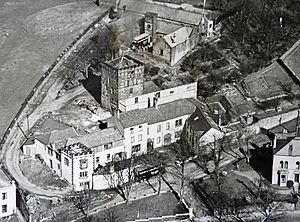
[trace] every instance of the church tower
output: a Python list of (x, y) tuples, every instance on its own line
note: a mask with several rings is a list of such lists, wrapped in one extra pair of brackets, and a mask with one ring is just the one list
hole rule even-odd
[(158, 14), (156, 13), (148, 12), (145, 14), (144, 23), (144, 32), (150, 34), (152, 39), (152, 42), (155, 42), (156, 40), (156, 34), (158, 27), (157, 22)]

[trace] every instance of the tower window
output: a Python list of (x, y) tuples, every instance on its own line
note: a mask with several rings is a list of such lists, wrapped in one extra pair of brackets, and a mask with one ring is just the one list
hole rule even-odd
[(129, 94), (130, 92), (132, 94), (133, 92), (133, 88), (130, 88), (129, 90)]
[(158, 54), (163, 55), (164, 55), (164, 50), (162, 49), (160, 49), (160, 53)]

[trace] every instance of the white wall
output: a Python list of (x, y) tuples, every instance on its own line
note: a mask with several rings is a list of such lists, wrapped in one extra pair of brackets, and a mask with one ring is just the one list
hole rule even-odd
[[(139, 155), (147, 152), (147, 129), (148, 125), (149, 124), (145, 123), (140, 125), (129, 127), (124, 129), (124, 138), (125, 149), (127, 153), (127, 157), (130, 158), (132, 153), (132, 146), (139, 145), (139, 144), (141, 145), (141, 149), (139, 153), (136, 154)], [(139, 136), (140, 135), (142, 136), (142, 140), (140, 141), (138, 140)], [(134, 137), (134, 142), (131, 141), (131, 138)], [(133, 128), (133, 133), (131, 133), (131, 128)]]
[[(89, 182), (91, 188), (92, 184), (92, 177), (94, 169), (94, 153), (90, 153), (90, 154), (83, 155), (79, 155), (77, 156), (73, 155), (73, 180), (74, 190), (76, 191), (84, 189), (84, 187), (79, 185), (82, 183)], [(80, 169), (80, 160), (82, 160), (85, 159), (87, 160), (87, 168), (83, 169)], [(87, 172), (87, 176), (83, 178), (80, 178), (80, 172)]]
[[(102, 152), (95, 152), (95, 167), (96, 169), (99, 164), (102, 166), (103, 166), (107, 163), (112, 161), (112, 156), (116, 154), (116, 153), (125, 152), (125, 146), (123, 145), (121, 146), (115, 147), (105, 150), (100, 151)], [(110, 154), (110, 159), (107, 159), (107, 155)], [(99, 162), (96, 162), (97, 157), (99, 157)]]
[[(128, 182), (129, 177), (128, 174), (128, 169), (124, 169), (119, 175), (121, 175), (122, 179), (122, 182), (118, 179), (118, 177), (116, 173), (111, 174), (111, 176), (104, 176), (100, 174), (98, 175), (94, 175), (93, 178), (93, 189), (96, 190), (102, 190), (110, 188), (115, 186), (119, 184), (120, 183), (125, 182), (125, 183)], [(133, 176), (132, 174), (131, 176)]]
[[(1, 204), (0, 209), (0, 217), (4, 217), (9, 216), (13, 214), (15, 214), (16, 210), (16, 187), (14, 182), (11, 182), (13, 183), (9, 186), (5, 187), (1, 187), (0, 190), (0, 195), (1, 200), (0, 202)], [(3, 205), (7, 205), (7, 211), (6, 213), (2, 212), (2, 207)], [(2, 194), (5, 193), (6, 193), (6, 198), (4, 201), (2, 198)]]
[(218, 130), (217, 130), (213, 128), (210, 129), (210, 130), (206, 132), (203, 136), (201, 136), (200, 140), (200, 144), (203, 145), (214, 142), (214, 141), (219, 139), (223, 137), (224, 135), (223, 133)]
[[(73, 161), (71, 157), (70, 157), (64, 153), (62, 151), (61, 158), (61, 174), (64, 179), (65, 179), (71, 184), (73, 183), (72, 178), (72, 163), (73, 165), (72, 161)], [(66, 165), (65, 160), (65, 158), (68, 159), (69, 163), (69, 165)]]
[[(196, 98), (197, 94), (197, 83), (195, 82), (196, 83), (192, 83), (185, 85), (179, 86), (172, 88), (158, 91), (146, 94), (144, 94), (140, 96), (129, 98), (125, 100), (120, 101), (121, 105), (120, 108), (122, 112), (138, 109), (148, 108), (148, 98), (150, 98), (151, 106), (153, 106), (153, 99), (158, 92), (160, 93), (160, 97), (158, 100), (158, 104), (163, 104), (171, 102), (179, 99), (188, 98)], [(138, 98), (138, 103), (135, 103), (135, 98)], [(169, 92), (173, 91), (173, 93)]]
[[(300, 163), (300, 156), (288, 156), (278, 155), (274, 155), (273, 161), (272, 176), (272, 184), (278, 184), (278, 176), (277, 172), (280, 171), (281, 173), (286, 175), (286, 180), (285, 182), (281, 182), (280, 180), (280, 186), (286, 186), (286, 182), (289, 180), (291, 180), (295, 182), (294, 180), (295, 178), (295, 174), (299, 174), (300, 177), (300, 169), (296, 169), (296, 162), (299, 161)], [(285, 165), (285, 161), (289, 162), (288, 163), (288, 167), (286, 170)], [(283, 168), (280, 167), (280, 161), (283, 161)]]

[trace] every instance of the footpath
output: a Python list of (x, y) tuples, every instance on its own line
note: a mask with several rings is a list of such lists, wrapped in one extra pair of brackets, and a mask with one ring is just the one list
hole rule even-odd
[[(63, 84), (57, 74), (58, 69), (74, 51), (77, 48), (84, 44), (91, 36), (98, 31), (96, 28), (104, 27), (108, 20), (108, 11), (106, 11), (79, 36), (56, 60), (38, 83), (26, 100), (22, 107), (6, 132), (1, 144), (1, 159), (4, 164), (6, 169), (10, 175), (17, 183), (19, 187), (36, 195), (44, 197), (60, 197), (66, 194), (69, 190), (48, 189), (44, 189), (33, 184), (23, 175), (19, 167), (20, 148), (27, 138), (20, 129), (20, 123), (24, 122), (25, 124), (27, 117), (32, 127), (45, 113), (59, 108), (75, 96), (83, 92), (85, 90), (81, 87), (76, 90), (70, 95), (56, 99), (58, 91), (62, 88)], [(22, 129), (28, 136), (29, 130), (27, 129)]]

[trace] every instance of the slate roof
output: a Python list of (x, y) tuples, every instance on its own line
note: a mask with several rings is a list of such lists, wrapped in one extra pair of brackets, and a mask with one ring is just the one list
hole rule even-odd
[(158, 28), (157, 33), (158, 33), (166, 35), (171, 33), (177, 30), (182, 27), (182, 25), (170, 22), (169, 22), (162, 20), (158, 19)]
[(272, 98), (276, 96), (282, 96), (286, 94), (282, 88), (281, 84), (288, 84), (292, 86), (296, 86), (293, 81), (286, 72), (276, 60), (275, 62), (260, 71), (247, 76), (243, 82), (242, 85), (245, 90), (249, 95), (249, 96), (256, 97), (263, 100), (265, 99)]
[(193, 30), (193, 28), (187, 27), (183, 27), (163, 37), (164, 39), (171, 48), (172, 48), (188, 40)]
[[(178, 9), (172, 8), (157, 4), (149, 3), (144, 1), (134, 0), (121, 0), (120, 3), (119, 7), (122, 8), (125, 4), (126, 6), (128, 11), (132, 11), (140, 13), (145, 14), (148, 12), (153, 12), (157, 13), (159, 18), (162, 18), (179, 22), (192, 25), (199, 25), (203, 16), (203, 12), (199, 13), (192, 12), (186, 11), (182, 9)], [(208, 13), (204, 12), (205, 16)]]
[(296, 138), (290, 138), (284, 141), (283, 141), (282, 145), (277, 148), (274, 150), (274, 154), (279, 155), (288, 156), (289, 154), (289, 148), (291, 144), (293, 148), (292, 155), (293, 156), (300, 156), (300, 138), (298, 137), (294, 137)]
[(189, 115), (193, 113), (196, 107), (194, 104), (187, 99), (181, 99), (169, 103), (163, 104), (158, 106), (158, 108), (153, 107), (144, 109), (139, 109), (133, 110), (126, 112), (120, 114), (120, 118), (119, 119), (123, 127), (126, 128), (143, 124), (144, 123), (152, 124), (177, 118), (185, 115)]
[(123, 138), (120, 132), (116, 129), (112, 127), (108, 128), (81, 136), (71, 138), (67, 140), (67, 146), (70, 145), (77, 143), (80, 143), (89, 148), (91, 148), (106, 144), (112, 142), (121, 140)]
[(282, 55), (280, 59), (284, 62), (287, 67), (300, 79), (300, 62), (299, 64), (300, 58), (300, 40), (298, 40), (287, 52)]
[(291, 120), (280, 124), (281, 125), (278, 125), (268, 130), (271, 132), (274, 133), (281, 133), (285, 130), (287, 130), (288, 133), (292, 132), (296, 132), (297, 126), (297, 119), (299, 118), (295, 118)]
[(197, 108), (193, 114), (192, 114), (188, 120), (189, 123), (193, 131), (197, 131), (206, 132), (210, 130), (212, 128), (219, 130), (220, 130), (216, 123), (209, 117), (208, 113), (204, 111)]
[(62, 141), (64, 141), (68, 138), (77, 137), (78, 135), (73, 127), (71, 127), (61, 130), (56, 130), (49, 133), (39, 135), (35, 136), (35, 138), (44, 144), (47, 145), (51, 143), (58, 143)]

